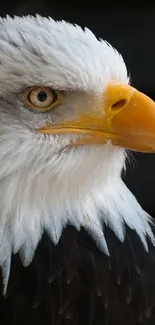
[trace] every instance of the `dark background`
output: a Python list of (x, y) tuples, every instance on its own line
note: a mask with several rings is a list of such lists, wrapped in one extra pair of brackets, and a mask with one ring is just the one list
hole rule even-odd
[[(131, 3), (123, 6), (117, 2), (111, 1), (109, 5), (103, 1), (100, 2), (94, 1), (94, 6), (84, 1), (80, 5), (79, 1), (72, 1), (73, 6), (69, 5), (66, 1), (61, 2), (48, 0), (29, 0), (27, 1), (5, 1), (0, 4), (0, 15), (5, 16), (6, 14), (15, 15), (22, 15), (39, 13), (39, 14), (52, 17), (57, 20), (62, 19), (90, 28), (97, 36), (107, 40), (122, 54), (128, 67), (128, 70), (131, 76), (132, 85), (147, 94), (155, 100), (155, 5), (136, 5)], [(137, 154), (136, 152), (128, 166), (128, 170), (124, 180), (135, 195), (145, 210), (155, 217), (155, 155), (149, 154)]]

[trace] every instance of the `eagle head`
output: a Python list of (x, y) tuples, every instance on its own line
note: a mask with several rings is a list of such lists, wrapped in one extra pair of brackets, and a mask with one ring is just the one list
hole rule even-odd
[(150, 152), (155, 152), (155, 105), (153, 101), (130, 86), (127, 69), (122, 57), (111, 45), (102, 40), (98, 40), (90, 30), (81, 28), (63, 21), (57, 22), (50, 18), (34, 17), (8, 17), (0, 20), (0, 170), (0, 265), (2, 266), (6, 285), (9, 273), (11, 254), (19, 253), (23, 263), (26, 267), (31, 261), (38, 243), (44, 231), (48, 233), (54, 243), (58, 244), (63, 228), (69, 223), (79, 230), (83, 226), (94, 239), (96, 243), (105, 254), (109, 255), (108, 244), (104, 236), (104, 225), (109, 226), (122, 243), (125, 237), (125, 224), (136, 231), (147, 250), (147, 235), (154, 241), (150, 225), (151, 220), (141, 207), (122, 181), (121, 176), (122, 169), (125, 165), (126, 149)]

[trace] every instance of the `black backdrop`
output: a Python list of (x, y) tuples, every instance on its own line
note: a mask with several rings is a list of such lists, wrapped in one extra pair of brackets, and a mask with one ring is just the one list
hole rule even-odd
[[(61, 2), (57, 1), (45, 0), (10, 1), (6, 0), (0, 7), (0, 15), (5, 16), (6, 14), (15, 15), (35, 14), (36, 13), (47, 16), (51, 16), (55, 19), (64, 19), (82, 26), (86, 26), (92, 30), (98, 37), (105, 39), (120, 51), (124, 58), (131, 76), (132, 84), (151, 97), (155, 100), (155, 6), (147, 5), (143, 6), (133, 5), (130, 1), (130, 6), (126, 3), (126, 7), (115, 2), (105, 5), (103, 1), (99, 2), (95, 1), (94, 7), (90, 3), (86, 4), (84, 0), (82, 5), (77, 1), (72, 1), (74, 6), (69, 5), (66, 1)], [(127, 184), (144, 208), (148, 212), (155, 217), (155, 155), (149, 154), (134, 154), (132, 161), (128, 166), (127, 174), (124, 178)]]

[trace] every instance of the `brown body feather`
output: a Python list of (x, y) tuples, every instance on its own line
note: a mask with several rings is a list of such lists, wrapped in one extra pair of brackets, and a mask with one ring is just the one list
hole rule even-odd
[(148, 254), (144, 249), (137, 235), (133, 231), (126, 229), (127, 232), (125, 242), (121, 243), (109, 229), (104, 230), (111, 254), (109, 258), (99, 251), (94, 242), (83, 229), (80, 233), (73, 228), (68, 226), (65, 230), (58, 245), (53, 244), (47, 234), (44, 234), (39, 244), (32, 262), (30, 266), (26, 268), (23, 267), (18, 256), (12, 256), (11, 274), (6, 297), (0, 296), (0, 313), (1, 325), (7, 324), (12, 325), (106, 325), (114, 324), (133, 325), (150, 325), (155, 324), (155, 249), (150, 245)]

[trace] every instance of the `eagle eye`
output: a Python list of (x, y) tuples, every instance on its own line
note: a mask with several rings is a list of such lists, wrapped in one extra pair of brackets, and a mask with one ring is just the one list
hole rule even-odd
[(49, 111), (54, 107), (60, 102), (60, 99), (56, 91), (55, 91), (49, 87), (40, 87), (36, 86), (36, 87), (29, 88), (24, 94), (24, 97), (27, 105), (34, 110), (38, 111), (39, 112), (45, 112)]

